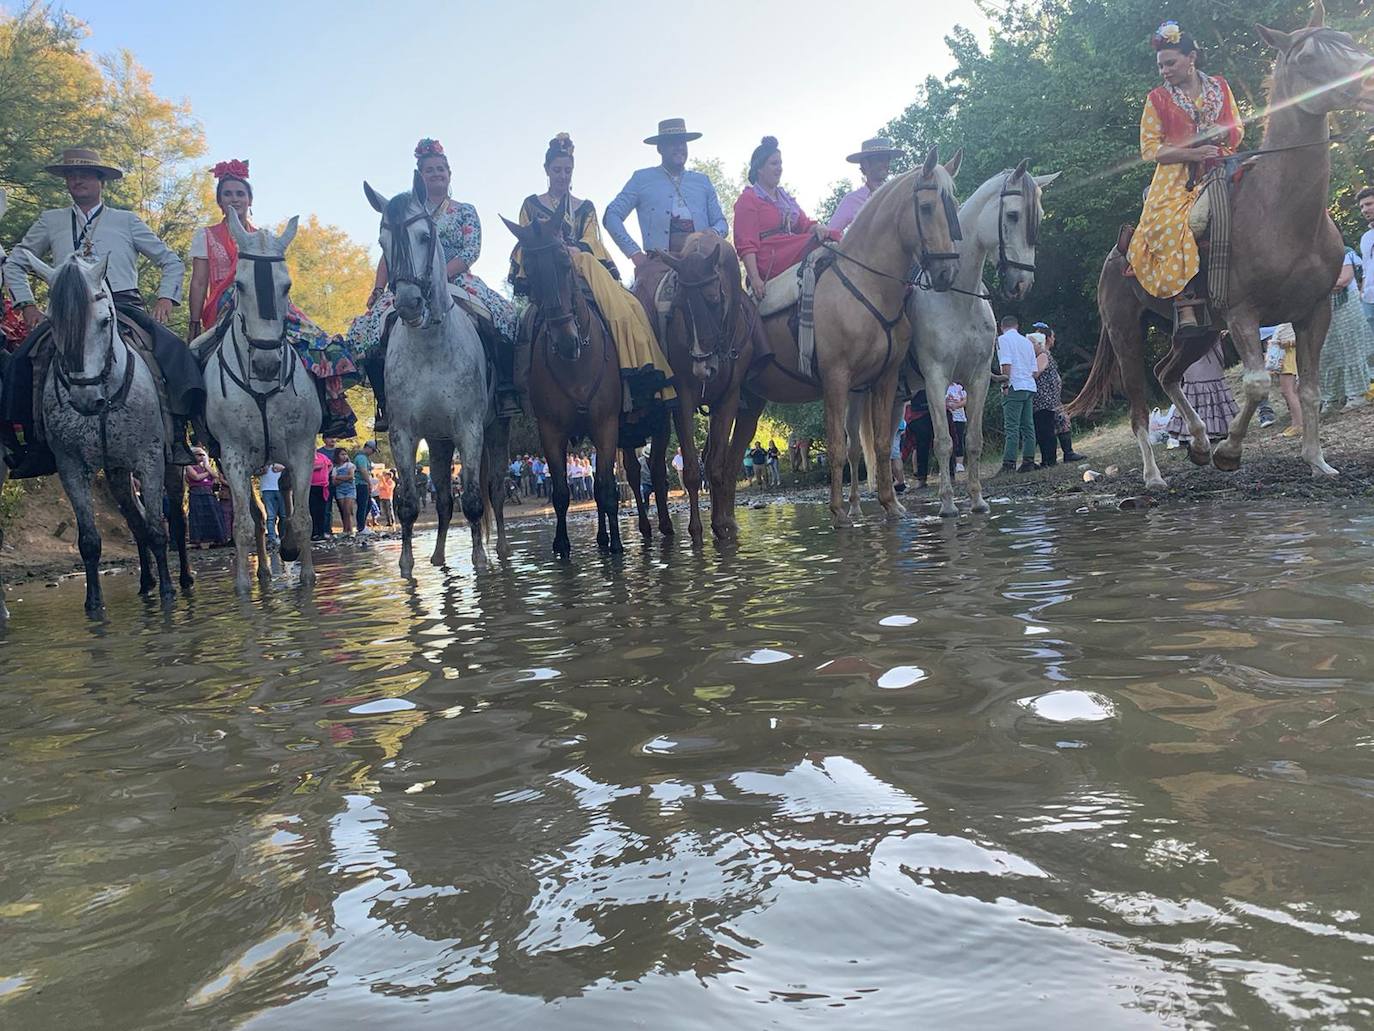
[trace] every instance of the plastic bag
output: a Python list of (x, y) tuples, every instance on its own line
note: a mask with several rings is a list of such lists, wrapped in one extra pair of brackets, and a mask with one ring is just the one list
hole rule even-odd
[(1167, 436), (1167, 428), (1176, 411), (1175, 406), (1171, 405), (1167, 412), (1163, 412), (1157, 407), (1151, 411), (1148, 422), (1148, 439), (1151, 444), (1163, 443)]
[(1264, 361), (1264, 367), (1267, 372), (1274, 373), (1280, 373), (1284, 364), (1285, 349), (1282, 344), (1271, 338), (1266, 347)]

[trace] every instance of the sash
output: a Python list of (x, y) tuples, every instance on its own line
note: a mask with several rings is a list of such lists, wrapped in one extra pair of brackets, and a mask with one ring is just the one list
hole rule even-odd
[(206, 228), (206, 240), (210, 279), (205, 302), (200, 318), (202, 325), (207, 328), (213, 326), (217, 320), (221, 298), (233, 283), (236, 274), (238, 250), (227, 225), (227, 220)]

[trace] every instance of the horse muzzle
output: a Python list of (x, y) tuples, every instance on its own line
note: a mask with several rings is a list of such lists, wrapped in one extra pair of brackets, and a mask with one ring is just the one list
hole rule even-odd
[(927, 268), (932, 289), (938, 292), (946, 292), (953, 286), (959, 270), (959, 262), (957, 258), (942, 258), (932, 260)]
[(1010, 301), (1019, 301), (1025, 298), (1029, 294), (1034, 282), (1034, 273), (1018, 270), (1008, 270), (1003, 273), (1000, 283), (1000, 291), (1004, 299)]

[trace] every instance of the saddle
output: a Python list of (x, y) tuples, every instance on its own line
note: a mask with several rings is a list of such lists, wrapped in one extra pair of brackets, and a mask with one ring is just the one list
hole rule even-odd
[(798, 372), (809, 379), (817, 379), (818, 371), (815, 350), (814, 323), (814, 292), (819, 278), (835, 261), (834, 253), (825, 248), (816, 248), (800, 261), (766, 283), (764, 296), (759, 301), (759, 316), (763, 318), (789, 311), (788, 326), (798, 347)]

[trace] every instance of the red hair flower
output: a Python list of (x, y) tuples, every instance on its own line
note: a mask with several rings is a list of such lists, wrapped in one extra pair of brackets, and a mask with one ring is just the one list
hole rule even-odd
[(227, 177), (246, 181), (249, 176), (249, 165), (246, 160), (232, 159), (231, 160), (218, 162), (212, 169), (212, 175), (217, 181)]
[(437, 139), (427, 138), (422, 138), (417, 144), (414, 150), (414, 155), (417, 160), (430, 156), (445, 156), (445, 152), (443, 146)]

